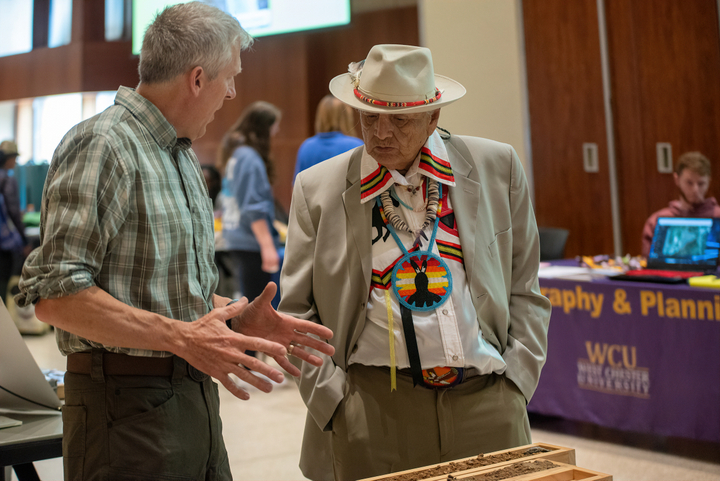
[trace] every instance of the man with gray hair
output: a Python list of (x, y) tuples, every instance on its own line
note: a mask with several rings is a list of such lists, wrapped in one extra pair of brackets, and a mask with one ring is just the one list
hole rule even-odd
[(219, 280), (213, 259), (213, 211), (199, 163), (190, 144), (201, 136), (223, 102), (235, 97), (234, 77), (241, 71), (240, 52), (253, 41), (235, 19), (212, 6), (196, 2), (171, 6), (160, 13), (146, 31), (140, 56), (138, 89), (120, 87), (113, 107), (69, 130), (54, 154), (43, 192), (41, 246), (31, 253), (24, 267), (17, 303), (24, 306), (35, 302), (37, 318), (55, 326), (58, 345), (66, 360), (63, 450), (65, 479), (231, 479), (230, 466), (222, 437), (216, 377), (234, 396), (248, 400), (248, 394), (231, 378), (231, 374), (268, 393), (273, 385), (252, 373), (256, 372), (278, 383), (284, 374), (244, 352), (250, 350), (265, 352), (292, 376), (300, 373), (285, 355), (320, 366), (322, 362), (310, 349), (329, 355), (335, 350), (324, 341), (333, 335), (327, 328), (278, 313), (269, 305), (277, 287), (272, 284), (250, 305), (213, 294)]

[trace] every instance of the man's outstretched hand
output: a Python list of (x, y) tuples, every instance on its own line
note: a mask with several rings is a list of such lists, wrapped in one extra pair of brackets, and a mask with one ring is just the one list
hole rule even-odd
[[(270, 304), (277, 290), (276, 283), (270, 282), (259, 297), (247, 306), (231, 323), (234, 331), (247, 336), (262, 338), (279, 344), (288, 348), (288, 354), (316, 366), (322, 365), (322, 359), (305, 350), (309, 348), (330, 356), (334, 355), (334, 347), (324, 341), (332, 338), (333, 332), (326, 327), (311, 321), (303, 320), (277, 312)], [(290, 374), (296, 377), (300, 375), (300, 371), (285, 356), (272, 356), (278, 364)]]

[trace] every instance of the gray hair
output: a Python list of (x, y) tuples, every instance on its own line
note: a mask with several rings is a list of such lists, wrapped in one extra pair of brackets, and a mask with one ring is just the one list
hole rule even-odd
[(172, 79), (197, 66), (203, 67), (211, 81), (218, 76), (220, 71), (232, 61), (233, 46), (238, 46), (242, 51), (252, 45), (253, 39), (241, 26), (237, 19), (217, 8), (198, 2), (172, 5), (159, 13), (146, 31), (143, 39), (138, 70), (141, 83), (161, 83)]

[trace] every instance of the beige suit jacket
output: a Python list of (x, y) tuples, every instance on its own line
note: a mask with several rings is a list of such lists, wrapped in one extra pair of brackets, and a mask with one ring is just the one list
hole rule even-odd
[[(547, 334), (551, 305), (540, 293), (538, 282), (539, 244), (536, 223), (522, 164), (511, 145), (474, 137), (454, 136), (446, 144), (456, 183), (449, 191), (457, 222), (468, 281), (480, 327), (486, 340), (500, 352), (507, 365), (506, 376), (515, 383), (528, 401), (535, 390), (546, 355)], [(364, 327), (372, 267), (372, 202), (360, 204), (360, 156), (362, 147), (323, 162), (299, 174), (294, 186), (282, 275), (280, 312), (322, 323), (334, 332), (335, 355), (318, 368), (303, 362), (299, 388), (313, 422), (306, 423), (306, 436), (317, 437), (319, 429), (328, 430), (333, 415), (344, 394), (345, 375), (350, 355)]]

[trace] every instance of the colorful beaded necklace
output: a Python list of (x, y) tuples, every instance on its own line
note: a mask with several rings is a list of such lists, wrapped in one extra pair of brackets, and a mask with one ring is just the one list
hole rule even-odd
[[(428, 178), (428, 203), (425, 222), (420, 230), (415, 232), (409, 229), (395, 211), (388, 191), (384, 192), (376, 201), (378, 206), (383, 212), (386, 226), (404, 255), (397, 261), (391, 275), (391, 282), (393, 290), (402, 306), (413, 311), (428, 311), (438, 308), (449, 298), (452, 290), (452, 275), (446, 263), (437, 255), (432, 252), (432, 247), (434, 243), (438, 228), (439, 214), (441, 207), (442, 188), (437, 181)], [(412, 252), (408, 252), (398, 237), (397, 230), (408, 232), (416, 236)], [(434, 219), (434, 225), (430, 241), (425, 252), (419, 249), (421, 235), (426, 238), (423, 231)], [(433, 202), (435, 207), (430, 208)]]

